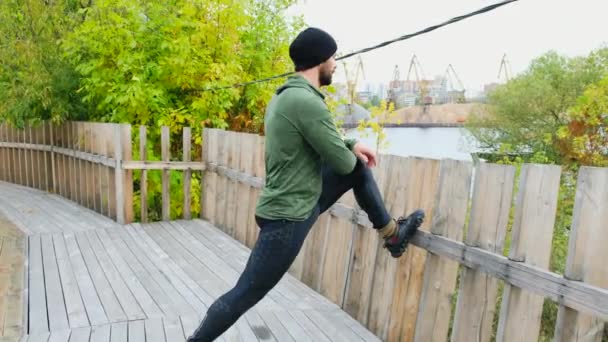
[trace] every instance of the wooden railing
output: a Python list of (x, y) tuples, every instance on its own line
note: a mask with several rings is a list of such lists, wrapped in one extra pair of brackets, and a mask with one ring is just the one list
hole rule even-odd
[[(537, 341), (539, 336), (543, 303), (546, 298), (559, 304), (555, 334), (555, 341), (587, 340), (600, 342), (608, 312), (608, 248), (608, 174), (608, 168), (580, 168), (565, 276), (548, 271), (561, 173), (559, 166), (525, 164), (518, 179), (513, 166), (481, 163), (478, 167), (463, 161), (410, 158), (382, 155), (374, 172), (390, 213), (395, 216), (404, 215), (419, 207), (427, 211), (427, 219), (406, 255), (399, 259), (391, 258), (350, 192), (319, 219), (290, 270), (291, 274), (334, 302), (386, 341), (490, 341), (495, 334), (497, 341)], [(264, 138), (257, 135), (204, 129), (201, 161), (190, 161), (190, 129), (183, 131), (183, 161), (170, 161), (168, 128), (161, 128), (162, 161), (145, 161), (146, 129), (139, 127), (140, 161), (131, 161), (130, 126), (102, 124), (68, 123), (57, 128), (46, 125), (41, 130), (19, 131), (3, 126), (0, 130), (0, 179), (55, 192), (120, 221), (129, 222), (133, 217), (133, 195), (132, 170), (142, 170), (141, 183), (146, 184), (146, 170), (163, 170), (163, 219), (170, 218), (168, 170), (183, 170), (184, 186), (187, 190), (192, 172), (201, 172), (203, 187), (200, 200), (202, 217), (251, 248), (259, 233), (254, 220), (256, 199), (264, 183)], [(145, 190), (140, 193), (142, 217), (146, 217)], [(193, 195), (184, 190), (184, 208)], [(189, 218), (191, 214), (185, 210), (182, 217)], [(514, 222), (508, 230), (511, 215)]]

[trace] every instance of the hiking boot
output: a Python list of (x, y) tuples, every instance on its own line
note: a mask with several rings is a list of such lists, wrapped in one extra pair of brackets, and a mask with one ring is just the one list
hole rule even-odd
[(406, 249), (410, 240), (414, 235), (424, 220), (425, 215), (423, 210), (417, 210), (405, 218), (401, 217), (396, 221), (397, 225), (396, 232), (391, 236), (385, 239), (384, 247), (391, 253), (392, 257), (397, 258), (401, 256)]

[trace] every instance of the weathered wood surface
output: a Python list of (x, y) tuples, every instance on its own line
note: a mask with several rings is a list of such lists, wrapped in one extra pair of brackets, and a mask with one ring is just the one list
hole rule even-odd
[[(248, 258), (249, 250), (205, 221), (200, 220), (120, 225), (96, 212), (54, 195), (0, 181), (0, 212), (18, 228), (29, 228), (29, 306), (26, 315), (30, 322), (29, 341), (149, 341), (184, 341), (198, 325), (209, 305), (234, 285)], [(287, 274), (267, 297), (237, 322), (220, 340), (330, 341), (334, 340), (363, 341), (380, 341), (361, 325), (353, 321), (338, 307), (291, 276)], [(0, 239), (0, 264), (5, 245), (4, 239)], [(0, 272), (0, 291), (3, 278)]]

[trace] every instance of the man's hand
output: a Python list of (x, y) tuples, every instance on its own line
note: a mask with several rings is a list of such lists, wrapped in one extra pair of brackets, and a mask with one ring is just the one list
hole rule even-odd
[(353, 151), (357, 158), (364, 162), (368, 167), (375, 167), (377, 159), (374, 151), (360, 142), (357, 142), (353, 148)]

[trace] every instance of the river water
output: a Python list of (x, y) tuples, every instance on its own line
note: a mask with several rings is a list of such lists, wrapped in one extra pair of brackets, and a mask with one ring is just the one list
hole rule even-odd
[[(412, 156), (436, 159), (452, 159), (470, 161), (472, 160), (470, 153), (477, 151), (478, 147), (470, 133), (464, 128), (456, 128), (452, 127), (412, 128), (383, 128), (387, 136), (388, 146), (379, 152), (381, 153), (402, 156)], [(376, 147), (376, 135), (368, 129), (368, 137), (366, 137), (356, 130), (348, 130), (345, 134), (349, 137), (353, 137), (375, 149)]]

